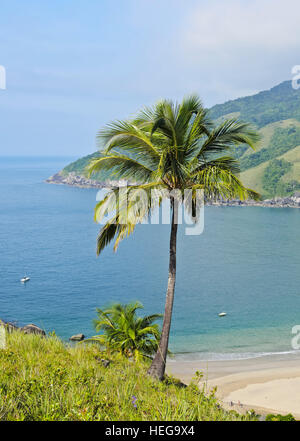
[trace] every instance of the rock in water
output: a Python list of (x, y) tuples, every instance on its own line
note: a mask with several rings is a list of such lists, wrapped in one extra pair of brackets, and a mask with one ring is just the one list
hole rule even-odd
[(33, 324), (29, 324), (19, 329), (25, 334), (34, 334), (41, 335), (45, 336), (46, 335), (45, 331), (40, 328), (37, 326)]
[(72, 338), (71, 336), (69, 340), (72, 341), (80, 341), (84, 340), (85, 336), (84, 334), (75, 334), (77, 335), (73, 335)]

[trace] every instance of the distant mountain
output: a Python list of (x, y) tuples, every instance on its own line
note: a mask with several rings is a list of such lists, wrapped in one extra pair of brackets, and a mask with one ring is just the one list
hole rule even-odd
[[(240, 98), (221, 104), (213, 106), (210, 110), (211, 118), (219, 121), (223, 119), (235, 117), (251, 123), (258, 129), (261, 135), (261, 139), (255, 152), (250, 149), (239, 147), (235, 153), (240, 161), (242, 173), (241, 178), (246, 185), (260, 192), (264, 198), (290, 195), (300, 189), (300, 90), (294, 90), (290, 81), (286, 81), (271, 89), (251, 96)], [(63, 176), (72, 173), (77, 175), (86, 176), (85, 168), (91, 158), (97, 155), (97, 153), (84, 157), (70, 164), (62, 170)]]
[(219, 104), (212, 107), (210, 111), (212, 118), (216, 119), (222, 116), (235, 113), (234, 114), (249, 122), (255, 124), (257, 128), (261, 128), (271, 123), (287, 119), (293, 118), (300, 121), (300, 89), (296, 90), (292, 88), (292, 81), (285, 81), (274, 87), (269, 90), (263, 91), (253, 95), (228, 101), (223, 104)]

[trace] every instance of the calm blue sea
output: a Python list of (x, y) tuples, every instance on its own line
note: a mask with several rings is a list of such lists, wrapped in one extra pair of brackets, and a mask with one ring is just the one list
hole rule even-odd
[[(71, 158), (0, 158), (0, 318), (21, 323), (34, 323), (67, 339), (74, 333), (94, 334), (92, 320), (95, 316), (95, 309), (113, 301), (126, 302), (137, 299), (143, 303), (147, 313), (163, 312), (168, 267), (169, 225), (139, 225), (134, 235), (121, 243), (116, 254), (110, 247), (97, 259), (95, 249), (98, 226), (92, 221), (97, 190), (73, 188), (46, 184), (44, 180), (69, 162)], [(300, 210), (251, 207), (205, 207), (205, 230), (201, 236), (185, 236), (183, 228), (179, 228), (178, 259), (178, 275), (170, 349), (185, 359), (218, 359), (248, 357), (260, 354), (291, 351), (291, 328), (300, 322)], [(18, 281), (26, 273), (32, 280), (25, 286)], [(228, 315), (222, 319), (217, 316), (220, 311), (226, 311)]]

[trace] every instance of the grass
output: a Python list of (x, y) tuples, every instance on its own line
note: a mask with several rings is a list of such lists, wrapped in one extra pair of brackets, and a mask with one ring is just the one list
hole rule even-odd
[(292, 168), (288, 173), (284, 175), (283, 180), (283, 181), (288, 182), (286, 181), (296, 180), (300, 183), (300, 146), (299, 146), (291, 150), (283, 155), (278, 159), (283, 159), (289, 161), (293, 163), (293, 167)]
[[(242, 416), (235, 412), (223, 410), (212, 393), (208, 395), (194, 384), (183, 388), (178, 380), (170, 378), (163, 382), (156, 381), (146, 375), (148, 363), (136, 364), (120, 356), (109, 356), (94, 345), (77, 344), (73, 347), (67, 346), (55, 336), (45, 338), (35, 335), (24, 335), (18, 332), (7, 335), (6, 349), (0, 349), (0, 420), (36, 421), (75, 420), (98, 420), (107, 421), (126, 420), (164, 421), (179, 420), (186, 421), (209, 420), (236, 420), (255, 419), (255, 416)], [(111, 360), (109, 367), (104, 367), (101, 362), (102, 357)]]
[(241, 173), (240, 178), (245, 186), (247, 186), (252, 189), (259, 192), (263, 197), (264, 198), (265, 197), (262, 182), (263, 177), (265, 170), (269, 164), (270, 160), (255, 167), (249, 169)]
[[(261, 137), (261, 139), (256, 146), (255, 151), (257, 152), (266, 147), (270, 146), (270, 143), (275, 131), (277, 128), (281, 128), (300, 127), (300, 122), (294, 119), (285, 119), (287, 120), (276, 121), (278, 122), (271, 123), (265, 126), (258, 131)], [(251, 155), (254, 151), (250, 148), (246, 151), (245, 156)]]
[[(241, 173), (240, 177), (244, 185), (248, 186), (261, 193), (264, 198), (271, 196), (265, 193), (262, 182), (265, 170), (270, 163), (270, 161), (267, 161), (257, 166), (252, 168), (251, 168)], [(281, 179), (283, 182), (287, 182), (293, 180), (300, 182), (300, 146), (298, 146), (293, 149), (289, 151), (284, 154), (277, 157), (277, 159), (282, 159), (292, 163), (292, 167), (290, 171), (284, 175)]]

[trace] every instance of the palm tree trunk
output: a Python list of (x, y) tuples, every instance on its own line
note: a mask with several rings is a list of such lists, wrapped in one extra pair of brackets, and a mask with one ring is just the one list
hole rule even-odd
[(170, 330), (174, 298), (176, 275), (176, 247), (177, 237), (178, 209), (177, 204), (174, 204), (174, 198), (171, 196), (172, 219), (170, 239), (169, 271), (168, 282), (166, 297), (164, 318), (161, 337), (157, 352), (149, 369), (148, 374), (160, 380), (164, 378), (168, 348)]

